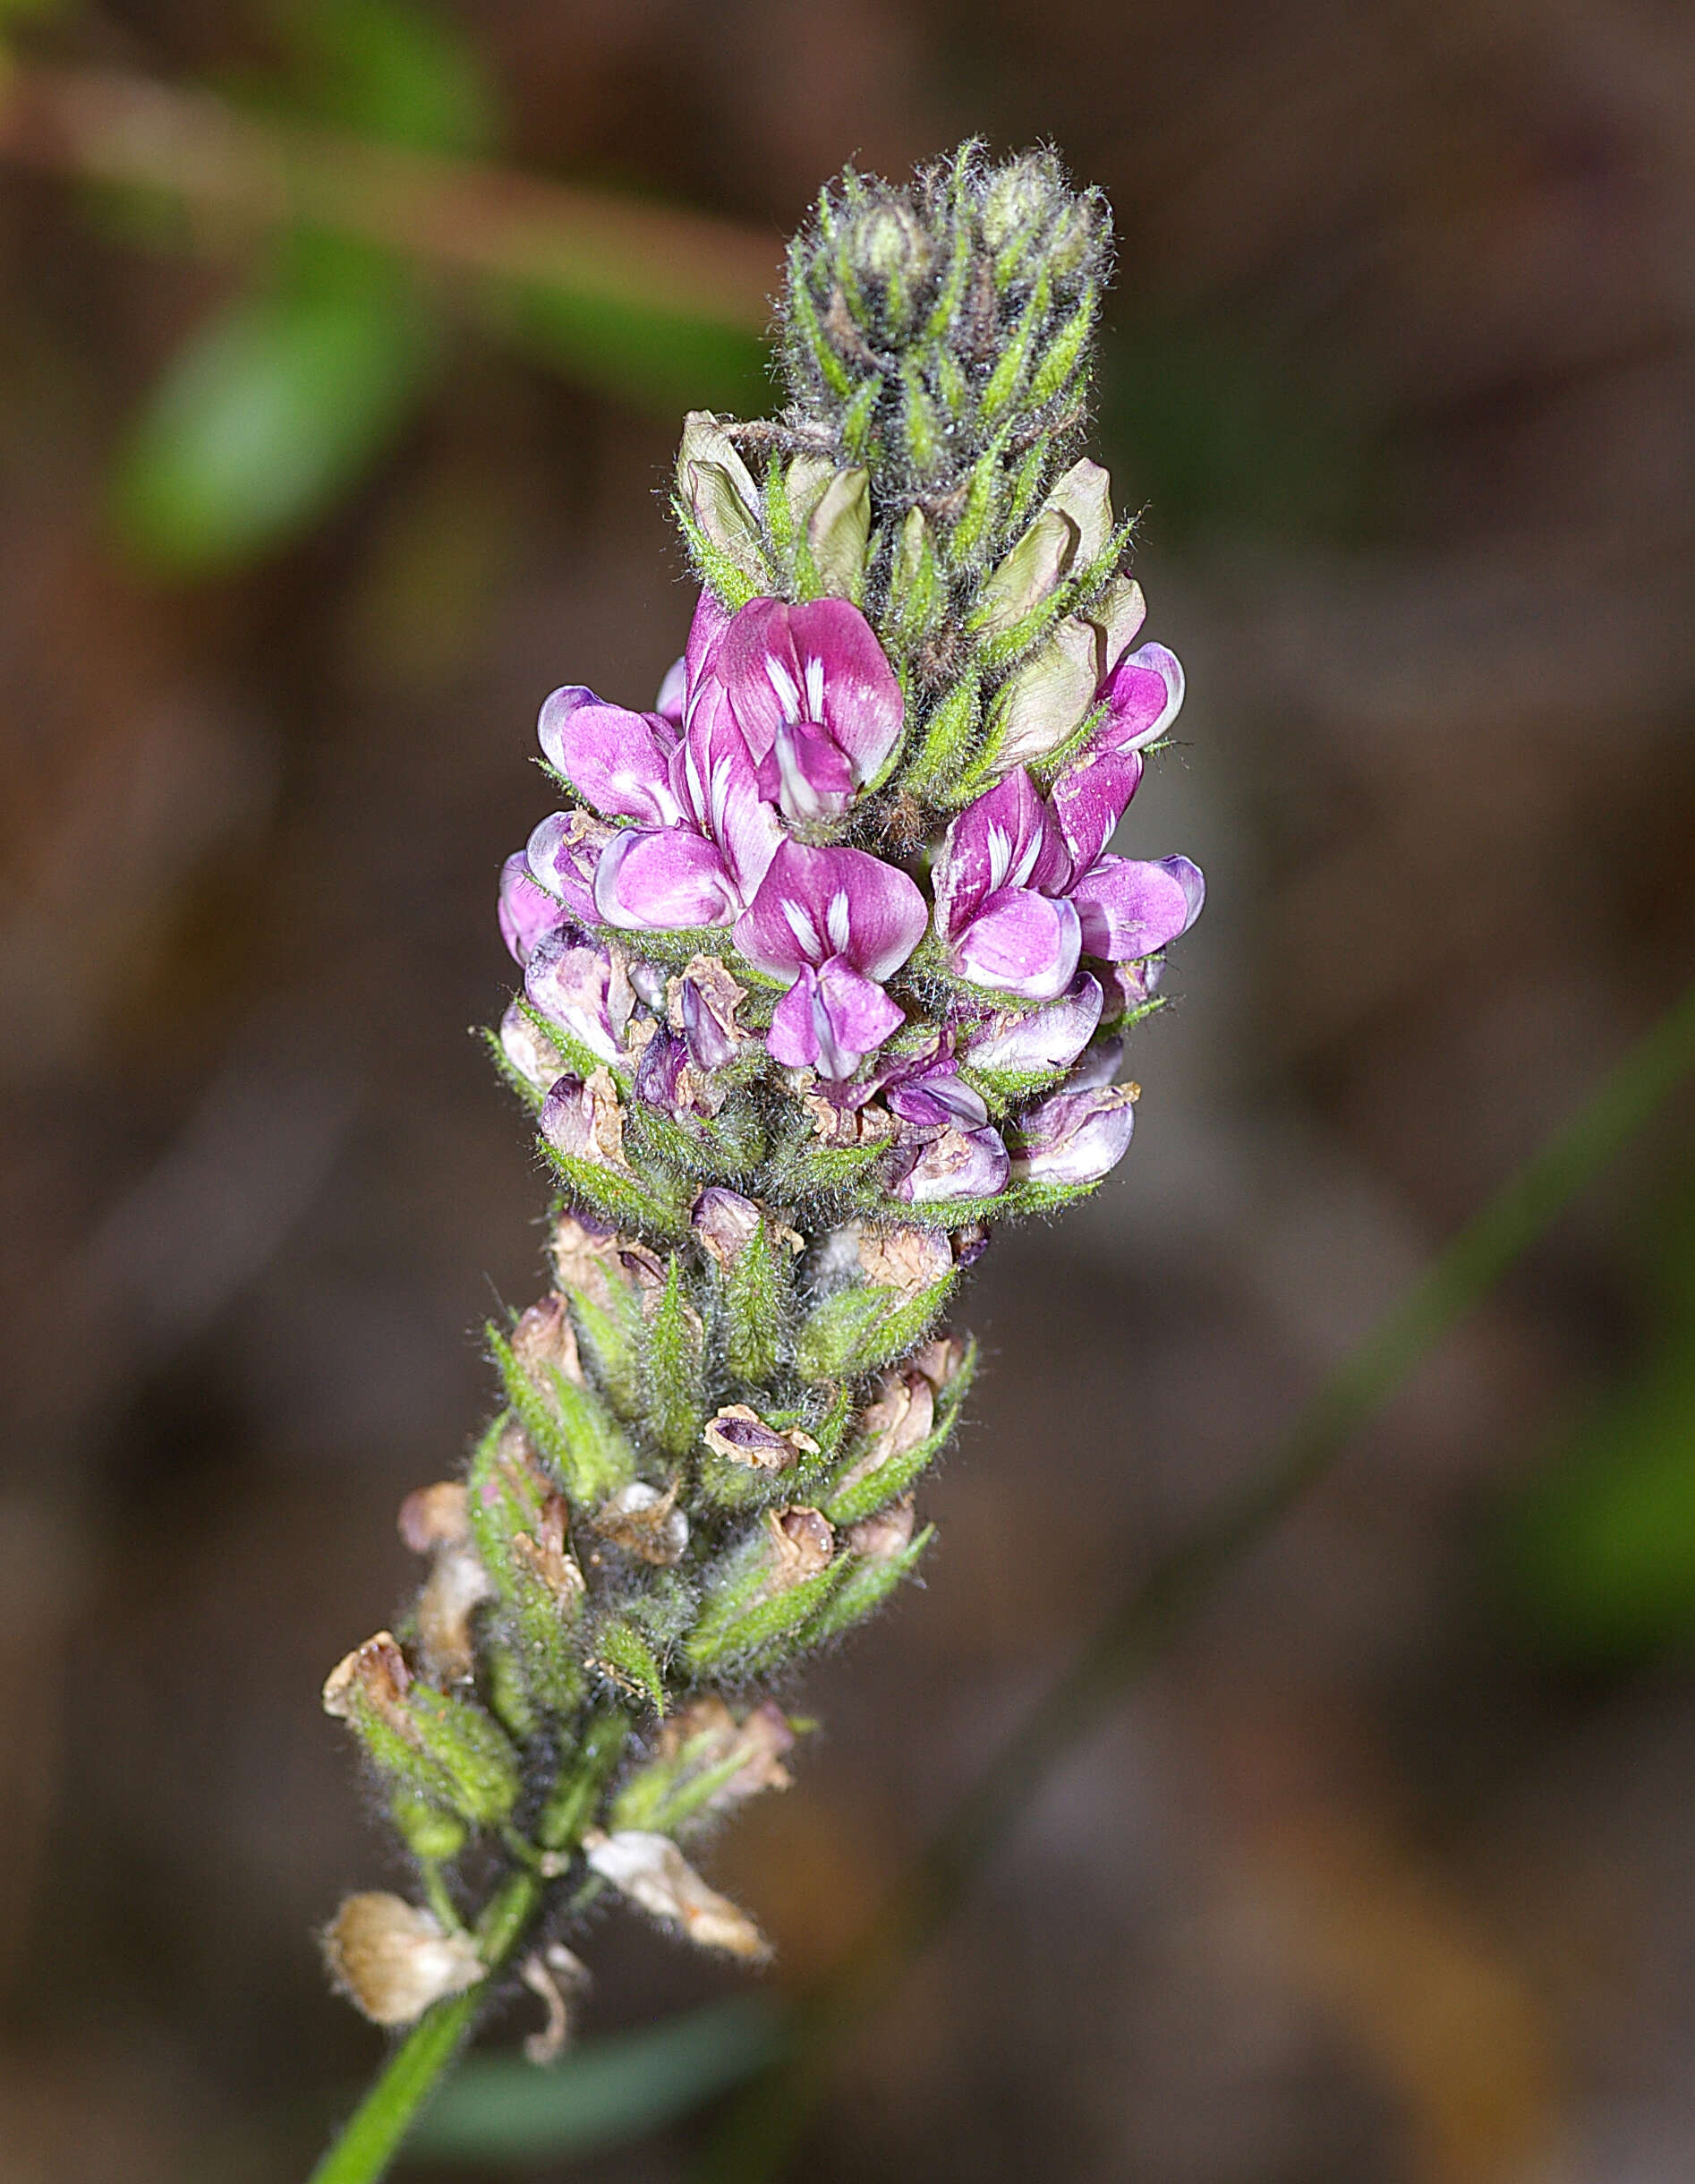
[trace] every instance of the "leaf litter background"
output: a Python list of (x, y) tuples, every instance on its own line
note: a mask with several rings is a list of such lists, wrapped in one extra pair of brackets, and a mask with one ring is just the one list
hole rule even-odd
[[(1686, 978), (1694, 935), (1695, 32), (1674, 8), (1550, 0), (1474, 7), (1022, 4), (480, 4), (398, 31), (381, 10), (273, 15), (166, 1), (61, 13), (25, 48), (738, 222), (771, 251), (844, 158), (893, 172), (977, 129), (1003, 147), (1047, 137), (1114, 199), (1122, 247), (1100, 425), (1120, 499), (1143, 501), (1150, 627), (1189, 668), (1183, 738), (1130, 813), (1128, 847), (1197, 854), (1212, 896), (1134, 1064), (1146, 1091), (1130, 1160), (1082, 1215), (1001, 1239), (964, 1308), (991, 1358), (960, 1448), (926, 1499), (943, 1532), (927, 1583), (805, 1687), (822, 1721), (792, 1792), (742, 1819), (711, 1867), (779, 1939), (779, 1987), (820, 1972), (1124, 1581), (1248, 1469), (1318, 1375)], [(498, 862), (547, 802), (526, 762), (536, 703), (566, 678), (639, 704), (680, 645), (689, 604), (660, 492), (686, 399), (758, 407), (743, 342), (532, 293), (467, 311), (377, 251), (319, 236), (255, 246), (194, 212), (12, 167), (0, 175), (1, 1347), (8, 1399), (0, 1572), (0, 2149), (19, 2183), (296, 2177), (378, 2043), (321, 1985), (309, 1932), (383, 1860), (317, 1685), (411, 1582), (392, 1517), (403, 1492), (449, 1468), (490, 1398), (474, 1329), (537, 1284), (541, 1181), (474, 1041), (508, 977), (491, 916)], [(1049, 1785), (946, 1938), (848, 2055), (804, 2164), (813, 2178), (1146, 2178), (1175, 2184), (1667, 2184), (1695, 2161), (1695, 1194), (1685, 1102), (1402, 1398), (1104, 1734)], [(618, 1917), (594, 1932), (590, 2036), (736, 1991), (730, 1977)], [(684, 2177), (696, 2124), (574, 2167), (607, 2180)]]

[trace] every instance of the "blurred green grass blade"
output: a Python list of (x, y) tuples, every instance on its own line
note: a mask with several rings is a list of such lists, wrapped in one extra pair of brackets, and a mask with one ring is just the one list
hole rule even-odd
[(1563, 1458), (1526, 1489), (1508, 1512), (1503, 1533), (1504, 1585), (1512, 1608), (1542, 1651), (1573, 1661), (1621, 1665), (1688, 1638), (1695, 1630), (1695, 1327), (1683, 1326), (1635, 1383), (1605, 1401)]
[(431, 8), (403, 0), (297, 0), (278, 9), (278, 28), (293, 64), (294, 99), (319, 121), (417, 150), (466, 155), (489, 150), (499, 134), (499, 108), (494, 86), (475, 46), (449, 20)]
[(120, 540), (144, 567), (164, 575), (199, 576), (234, 567), (293, 538), (325, 512), (370, 470), (407, 422), (434, 349), (430, 323), (401, 282), (377, 273), (369, 278), (296, 285), (233, 304), (200, 329), (175, 359), (149, 396), (118, 456), (112, 487), (112, 515)]
[(588, 2154), (632, 2141), (665, 2125), (744, 2080), (775, 2058), (780, 2044), (782, 2017), (775, 2004), (750, 1995), (704, 2007), (644, 2031), (600, 2039), (569, 2053), (556, 2067), (537, 2068), (511, 2056), (470, 2059), (427, 2111), (405, 2145), (408, 2159), (436, 2162), (541, 2161)]
[(500, 290), (490, 301), (487, 318), (491, 330), (537, 361), (613, 399), (676, 419), (686, 409), (703, 408), (757, 415), (771, 397), (768, 345), (743, 328), (659, 307), (642, 307), (589, 292), (532, 285)]

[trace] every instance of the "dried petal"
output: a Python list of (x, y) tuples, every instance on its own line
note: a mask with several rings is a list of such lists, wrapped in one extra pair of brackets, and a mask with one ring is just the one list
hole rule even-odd
[(752, 1469), (776, 1471), (790, 1467), (804, 1455), (817, 1455), (818, 1443), (797, 1428), (780, 1432), (766, 1424), (750, 1406), (739, 1403), (722, 1407), (704, 1427), (702, 1437), (708, 1446), (734, 1462)]
[(676, 1481), (663, 1492), (638, 1480), (618, 1490), (597, 1511), (592, 1521), (595, 1531), (646, 1562), (660, 1567), (673, 1565), (680, 1560), (688, 1544), (689, 1526), (686, 1513), (677, 1506), (677, 1487)]
[(702, 1880), (670, 1838), (641, 1830), (623, 1830), (609, 1836), (595, 1831), (583, 1838), (587, 1864), (638, 1907), (664, 1924), (680, 1928), (684, 1936), (697, 1946), (719, 1950), (755, 1962), (769, 1957), (769, 1946), (746, 1914)]
[(486, 1976), (486, 1969), (468, 1935), (447, 1932), (431, 1913), (388, 1892), (371, 1892), (346, 1898), (320, 1939), (326, 1960), (335, 1984), (370, 2020), (388, 2026), (412, 2023), (437, 2001), (468, 1989)]
[(464, 1545), (471, 1536), (466, 1513), (466, 1489), (463, 1481), (443, 1481), (412, 1491), (402, 1503), (396, 1523), (403, 1543), (414, 1553), (426, 1554), (439, 1547)]

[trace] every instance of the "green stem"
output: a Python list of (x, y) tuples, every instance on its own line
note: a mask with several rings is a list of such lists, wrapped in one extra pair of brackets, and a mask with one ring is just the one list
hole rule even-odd
[[(481, 1985), (433, 2005), (406, 2035), (312, 2174), (310, 2184), (372, 2184), (386, 2172), (420, 2110), (471, 2028), (484, 1994)], [(505, 1961), (542, 1900), (543, 1885), (537, 1876), (524, 1872), (508, 1879), (491, 1899), (479, 1922), (479, 1941), (491, 1974)]]
[[(468, 2035), (489, 1989), (486, 1980), (466, 1992), (435, 2003), (405, 2036), (313, 2172), (309, 2184), (373, 2184), (385, 2174), (421, 2110)], [(583, 1734), (575, 1764), (560, 1779), (543, 1809), (537, 1831), (544, 1848), (558, 1851), (575, 1847), (593, 1814), (604, 1786), (618, 1762), (629, 1733), (628, 1717), (614, 1711), (592, 1719)], [(507, 1878), (490, 1898), (476, 1924), (478, 1947), (491, 1976), (514, 1954), (543, 1902), (547, 1883), (538, 1872), (527, 1868)]]
[(1180, 1543), (1122, 1599), (959, 1803), (856, 1944), (796, 2008), (782, 2061), (753, 2083), (729, 2110), (700, 2171), (703, 2184), (764, 2184), (780, 2172), (827, 2086), (830, 2055), (842, 2038), (884, 2001), (907, 1967), (952, 1913), (987, 1858), (1057, 1763), (1088, 1733), (1211, 1595), (1218, 1581), (1267, 1535), (1333, 1463), (1354, 1436), (1578, 1193), (1610, 1163), (1695, 1067), (1695, 986), (1624, 1058), (1576, 1116), (1537, 1151), (1436, 1258), (1426, 1275), (1324, 1382), (1258, 1477)]

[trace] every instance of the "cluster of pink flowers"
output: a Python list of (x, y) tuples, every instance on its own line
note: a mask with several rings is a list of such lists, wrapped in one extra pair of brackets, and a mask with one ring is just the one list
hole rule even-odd
[[(816, 837), (847, 822), (857, 798), (887, 778), (899, 756), (906, 710), (899, 684), (864, 614), (839, 598), (796, 605), (760, 597), (730, 614), (708, 592), (652, 712), (636, 713), (567, 686), (543, 704), (538, 731), (547, 762), (583, 802), (542, 822), (502, 875), (501, 926), (535, 1005), (610, 1061), (618, 1054), (610, 958), (584, 928), (701, 935), (728, 926), (736, 958), (782, 987), (764, 1042), (778, 1064), (807, 1071), (844, 1113), (879, 1096), (899, 1128), (890, 1188), (909, 1203), (995, 1196), (1013, 1175), (1090, 1181), (1120, 1157), (1129, 1137), (1130, 1105), (1111, 1084), (1117, 1049), (1098, 1046), (1054, 1096), (1023, 1115), (1010, 1151), (960, 1067), (1011, 1077), (1069, 1070), (1086, 1052), (1104, 1011), (1103, 981), (1119, 989), (1114, 1018), (1151, 986), (1156, 956), (1200, 911), (1203, 878), (1188, 857), (1131, 860), (1105, 848), (1140, 779), (1143, 749), (1165, 731), (1182, 701), (1181, 669), (1163, 645), (1121, 646), (1099, 676), (1087, 738), (1044, 790), (1018, 764), (954, 817), (924, 870)], [(950, 994), (942, 1020), (923, 1052), (882, 1053), (909, 1015), (888, 987), (930, 935), (921, 967)]]

